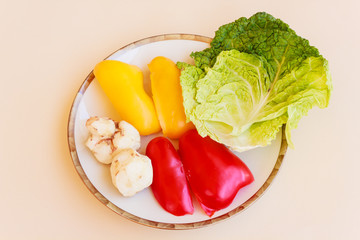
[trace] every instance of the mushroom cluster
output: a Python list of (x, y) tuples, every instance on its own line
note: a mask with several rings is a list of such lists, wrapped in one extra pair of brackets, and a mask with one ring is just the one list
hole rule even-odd
[(116, 122), (109, 118), (95, 116), (88, 119), (86, 123), (86, 126), (90, 133), (86, 145), (90, 150), (98, 161), (104, 164), (111, 164), (110, 171), (113, 184), (123, 196), (129, 197), (146, 188), (151, 185), (153, 177), (153, 173), (151, 161), (147, 156), (140, 154), (136, 151), (140, 148), (140, 135), (136, 128), (125, 121)]

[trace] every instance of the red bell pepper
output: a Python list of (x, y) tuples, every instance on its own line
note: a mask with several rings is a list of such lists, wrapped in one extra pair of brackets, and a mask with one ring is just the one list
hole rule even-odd
[(186, 178), (182, 163), (176, 150), (172, 144), (167, 138), (161, 137), (157, 137), (150, 141), (146, 149), (146, 154), (151, 160), (153, 168), (153, 182), (151, 186), (152, 192), (159, 203), (165, 210), (174, 215), (179, 216), (187, 214), (192, 214), (194, 211), (190, 190)]
[(254, 178), (248, 167), (233, 153), (226, 147), (208, 137), (202, 138), (195, 129), (186, 132), (179, 140), (179, 150), (180, 154), (188, 181), (193, 192), (206, 214), (211, 217), (217, 211), (225, 208), (230, 205), (238, 192), (241, 188), (253, 182)]

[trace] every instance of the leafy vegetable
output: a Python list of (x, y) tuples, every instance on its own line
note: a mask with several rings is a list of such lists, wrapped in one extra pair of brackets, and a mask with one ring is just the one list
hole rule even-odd
[(332, 88), (331, 79), (328, 68), (328, 62), (321, 56), (316, 48), (309, 45), (308, 41), (298, 36), (288, 25), (266, 13), (258, 13), (248, 19), (242, 18), (232, 23), (223, 26), (217, 31), (210, 48), (191, 54), (195, 61), (195, 66), (178, 63), (178, 67), (182, 69), (181, 82), (183, 92), (185, 112), (188, 120), (193, 122), (201, 136), (209, 136), (215, 140), (225, 144), (238, 151), (243, 151), (258, 146), (264, 146), (270, 143), (282, 125), (286, 123), (286, 132), (288, 143), (292, 146), (290, 134), (292, 128), (296, 128), (299, 121), (312, 107), (317, 106), (323, 108), (327, 107)]

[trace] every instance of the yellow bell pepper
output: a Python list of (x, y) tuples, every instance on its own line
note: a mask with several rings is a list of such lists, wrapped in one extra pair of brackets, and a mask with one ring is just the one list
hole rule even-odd
[(180, 71), (172, 60), (165, 57), (160, 56), (153, 59), (148, 66), (150, 71), (151, 87), (155, 106), (163, 133), (167, 137), (174, 139), (180, 138), (186, 131), (194, 127), (190, 121), (187, 124), (183, 104), (182, 90), (180, 84)]
[(161, 130), (154, 105), (154, 104), (151, 98), (145, 91), (143, 87), (143, 75), (141, 70), (136, 66), (114, 60), (104, 60), (96, 65), (93, 72), (100, 85), (111, 102), (120, 115), (122, 119), (133, 125), (138, 130), (141, 135), (148, 135), (157, 132)]

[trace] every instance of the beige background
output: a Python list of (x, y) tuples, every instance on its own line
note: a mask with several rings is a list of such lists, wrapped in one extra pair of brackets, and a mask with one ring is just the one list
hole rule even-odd
[[(190, 239), (326, 239), (360, 239), (360, 189), (360, 159), (359, 155), (360, 143), (360, 81), (359, 77), (360, 39), (359, 0), (334, 1), (330, 0), (274, 1), (225, 1), (165, 0), (97, 1), (71, 0), (55, 1), (35, 0), (31, 1), (21, 0), (10, 1), (0, 0), (0, 64), (1, 68), (0, 107), (1, 111), (0, 126), (0, 239)], [(329, 61), (334, 85), (334, 91), (329, 108), (325, 110), (314, 110), (300, 122), (300, 126), (293, 132), (294, 150), (289, 150), (279, 174), (270, 188), (262, 198), (244, 212), (223, 222), (202, 229), (186, 231), (168, 231), (149, 228), (124, 219), (102, 205), (87, 189), (74, 169), (68, 149), (66, 134), (67, 120), (72, 101), (80, 85), (96, 63), (121, 46), (142, 38), (163, 33), (192, 33), (212, 37), (219, 26), (243, 16), (248, 17), (259, 11), (266, 11), (285, 21), (302, 36), (310, 40)]]

